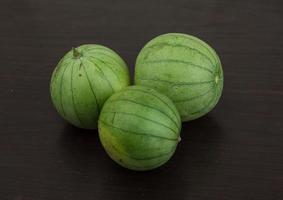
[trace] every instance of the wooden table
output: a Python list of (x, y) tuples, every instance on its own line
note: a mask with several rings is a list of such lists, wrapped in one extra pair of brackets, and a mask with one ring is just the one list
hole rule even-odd
[[(256, 0), (246, 1), (210, 0), (140, 1), (128, 0), (124, 1), (96, 0), (75, 1), (65, 0), (2, 0), (0, 8), (0, 141), (0, 200), (105, 200), (169, 199), (216, 200), (283, 200), (283, 5), (281, 0)], [(66, 123), (59, 117), (51, 103), (49, 92), (49, 83), (51, 74), (59, 59), (72, 47), (87, 43), (96, 43), (103, 44), (117, 51), (127, 62), (133, 75), (135, 58), (143, 45), (153, 37), (166, 32), (182, 32), (198, 36), (213, 46), (221, 57), (225, 76), (225, 84), (222, 99), (214, 110), (203, 118), (183, 124), (182, 133), (182, 141), (172, 159), (161, 168), (147, 172), (135, 172), (124, 169), (115, 164), (105, 153), (98, 139), (96, 131), (88, 131), (77, 129)]]

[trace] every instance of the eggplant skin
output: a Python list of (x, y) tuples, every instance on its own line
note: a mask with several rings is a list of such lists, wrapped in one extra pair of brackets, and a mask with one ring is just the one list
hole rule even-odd
[(181, 115), (182, 121), (188, 121), (193, 120), (205, 115), (213, 109), (219, 100), (221, 96), (223, 88), (223, 72), (220, 60), (214, 49), (206, 43), (200, 39), (190, 35), (181, 33), (168, 33), (156, 37), (147, 43), (140, 52), (136, 60), (135, 71), (135, 85), (142, 85), (151, 87), (167, 95), (173, 101)]
[(104, 46), (95, 44), (86, 44), (70, 50), (59, 62), (53, 72), (50, 84), (50, 92), (52, 101), (54, 106), (61, 117), (74, 126), (87, 129), (97, 129), (99, 113), (105, 101), (113, 94), (124, 88), (130, 84), (129, 70), (126, 64), (120, 56), (112, 50)]
[(99, 136), (102, 144), (107, 153), (115, 162), (124, 167), (132, 170), (141, 171), (154, 169), (166, 163), (173, 155), (180, 140), (181, 118), (173, 102), (166, 96), (149, 87), (141, 86), (130, 86), (114, 94), (105, 102), (99, 118)]

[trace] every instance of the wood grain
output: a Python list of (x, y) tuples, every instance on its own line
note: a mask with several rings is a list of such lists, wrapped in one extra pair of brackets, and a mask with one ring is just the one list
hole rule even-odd
[[(86, 0), (85, 1), (2, 0), (0, 8), (0, 56), (0, 200), (43, 200), (66, 199), (70, 200), (107, 199), (163, 199), (268, 200), (283, 200), (283, 72), (282, 68), (283, 48), (283, 2), (278, 0), (253, 0), (249, 1), (213, 0), (140, 1)], [(87, 43), (97, 43), (105, 45), (117, 51), (125, 59), (133, 74), (135, 58), (142, 46), (153, 37), (166, 32), (180, 32), (192, 34), (205, 40), (216, 49), (222, 60), (225, 79), (223, 96), (216, 108), (206, 116), (198, 120), (183, 124), (181, 142), (174, 157), (164, 166), (154, 171), (139, 173), (121, 168), (108, 158), (99, 141), (96, 132), (77, 129), (67, 124), (58, 116), (51, 103), (49, 93), (49, 83), (52, 71), (61, 57), (72, 47)]]

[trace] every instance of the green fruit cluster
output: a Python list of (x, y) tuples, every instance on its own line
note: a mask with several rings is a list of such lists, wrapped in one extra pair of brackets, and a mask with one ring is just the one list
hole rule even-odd
[(173, 155), (180, 140), (181, 123), (199, 118), (212, 110), (217, 103), (221, 95), (223, 87), (223, 73), (220, 60), (216, 53), (208, 44), (197, 38), (186, 34), (174, 33), (169, 33), (157, 37), (148, 42), (142, 49), (137, 57), (135, 69), (135, 86), (130, 86), (129, 70), (122, 58), (112, 50), (102, 45), (90, 44), (77, 47), (68, 52), (59, 62), (52, 75), (50, 86), (51, 99), (58, 113), (67, 121), (77, 127), (89, 129), (98, 129), (100, 141), (109, 156), (116, 162), (126, 168), (140, 171), (154, 169), (166, 163)]

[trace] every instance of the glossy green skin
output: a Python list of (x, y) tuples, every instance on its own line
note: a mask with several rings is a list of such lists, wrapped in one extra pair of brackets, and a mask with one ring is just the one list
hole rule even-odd
[(100, 111), (104, 103), (112, 94), (121, 90), (130, 84), (129, 74), (127, 66), (120, 56), (110, 49), (100, 45), (90, 44), (88, 45), (83, 45), (77, 48), (74, 55), (74, 49), (67, 53), (59, 62), (52, 75), (50, 86), (50, 90), (52, 101), (56, 109), (61, 116), (70, 123), (77, 127), (96, 130)]
[(169, 98), (151, 88), (140, 86), (130, 86), (120, 92), (114, 94), (107, 100), (101, 112), (99, 119), (99, 136), (102, 143), (109, 156), (120, 165), (126, 168), (139, 171), (157, 168), (167, 162), (174, 153), (180, 138), (181, 121), (177, 109)]
[(137, 57), (135, 69), (135, 84), (149, 86), (165, 94), (172, 99), (178, 110), (183, 121), (187, 121), (199, 118), (212, 110), (217, 103), (221, 95), (223, 87), (223, 72), (219, 58), (216, 53), (208, 44), (197, 38), (186, 34), (174, 33), (169, 33), (167, 34), (161, 35), (153, 39), (145, 45)]

